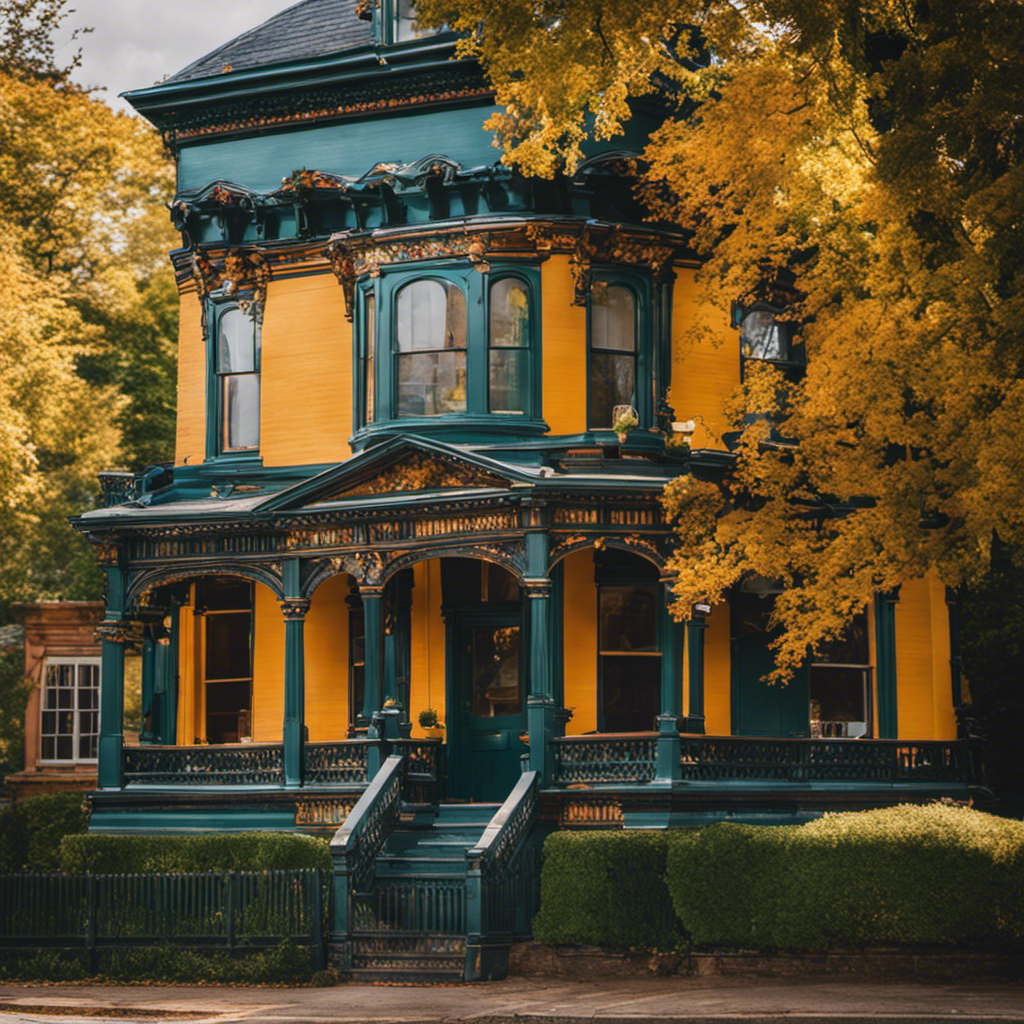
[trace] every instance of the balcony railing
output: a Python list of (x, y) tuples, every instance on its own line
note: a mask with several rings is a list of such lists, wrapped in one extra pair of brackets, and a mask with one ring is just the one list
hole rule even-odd
[(283, 785), (283, 744), (242, 743), (229, 745), (182, 747), (156, 746), (125, 747), (122, 752), (125, 784), (184, 786), (238, 785)]
[(554, 738), (554, 769), (552, 781), (555, 785), (588, 784), (630, 784), (651, 782), (655, 776), (655, 766), (657, 734), (595, 734)]
[(785, 739), (742, 737), (684, 736), (681, 740), (682, 780), (697, 782), (851, 782), (887, 784), (908, 783), (980, 783), (976, 761), (968, 742), (850, 739)]

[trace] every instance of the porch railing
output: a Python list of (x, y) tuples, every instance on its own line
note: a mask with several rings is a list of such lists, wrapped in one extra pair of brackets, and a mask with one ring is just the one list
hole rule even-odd
[(979, 783), (975, 761), (968, 742), (849, 739), (785, 739), (742, 737), (682, 736), (681, 741), (681, 779), (698, 782), (874, 782), (882, 784), (913, 783)]
[(650, 782), (655, 778), (657, 734), (596, 734), (554, 738), (554, 766), (552, 782), (556, 785), (570, 785), (575, 783), (598, 784), (633, 784)]
[(151, 746), (125, 747), (123, 751), (124, 780), (127, 785), (209, 786), (214, 785), (283, 785), (283, 744), (243, 743), (241, 744), (198, 746)]
[(303, 748), (304, 769), (303, 780), (306, 785), (329, 784), (346, 784), (366, 782), (368, 746), (374, 741), (364, 739), (355, 739), (337, 742), (306, 743)]
[(403, 757), (403, 768), (402, 799), (409, 804), (437, 804), (443, 796), (446, 771), (446, 747), (440, 739), (410, 739), (390, 740), (389, 752)]

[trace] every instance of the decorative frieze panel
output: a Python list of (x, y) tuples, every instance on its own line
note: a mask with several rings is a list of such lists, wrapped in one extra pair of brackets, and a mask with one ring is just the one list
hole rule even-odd
[(324, 496), (318, 499), (316, 505), (344, 498), (450, 488), (506, 488), (509, 480), (471, 468), (463, 463), (451, 463), (433, 456), (415, 454), (376, 473), (370, 478), (337, 493)]
[(597, 827), (619, 827), (623, 824), (624, 816), (621, 801), (608, 799), (596, 800), (568, 800), (561, 805), (560, 816), (560, 826), (564, 828)]
[(295, 823), (297, 827), (306, 826), (341, 826), (354, 806), (357, 798), (353, 796), (349, 798), (304, 799), (296, 803)]

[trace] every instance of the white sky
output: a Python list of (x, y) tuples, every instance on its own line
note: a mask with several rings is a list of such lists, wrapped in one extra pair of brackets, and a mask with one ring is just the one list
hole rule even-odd
[[(131, 109), (116, 97), (122, 92), (147, 87), (176, 72), (203, 55), (293, 4), (297, 0), (70, 0), (68, 7), (74, 11), (64, 21), (57, 43), (64, 44), (57, 57), (58, 63), (68, 58), (79, 45), (82, 50), (82, 65), (74, 77), (82, 86), (104, 86), (106, 91), (98, 94), (117, 109)], [(91, 28), (95, 30), (72, 43), (68, 41), (74, 28)]]

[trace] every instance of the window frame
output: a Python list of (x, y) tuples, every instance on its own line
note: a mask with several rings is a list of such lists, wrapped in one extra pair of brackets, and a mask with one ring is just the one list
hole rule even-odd
[[(256, 630), (255, 617), (256, 603), (255, 584), (240, 577), (239, 582), (246, 584), (248, 589), (248, 607), (202, 608), (201, 646), (199, 653), (200, 707), (201, 739), (202, 743), (212, 743), (209, 737), (209, 686), (223, 683), (248, 682), (248, 707), (239, 709), (239, 722), (242, 710), (248, 712), (249, 733), (245, 740), (240, 733), (235, 743), (251, 742), (254, 732), (254, 711), (253, 702), (255, 679), (255, 644)], [(249, 614), (248, 638), (249, 676), (209, 678), (207, 661), (209, 648), (208, 626), (210, 618), (229, 615)], [(197, 586), (196, 601), (201, 597)], [(222, 715), (231, 712), (213, 712)]]
[(596, 349), (593, 343), (593, 282), (610, 287), (622, 287), (632, 294), (634, 305), (635, 335), (634, 368), (634, 391), (635, 401), (631, 403), (636, 410), (638, 419), (637, 429), (646, 430), (654, 425), (654, 402), (653, 391), (655, 384), (653, 369), (654, 362), (653, 339), (653, 290), (650, 276), (627, 268), (598, 268), (593, 272), (592, 285), (586, 308), (586, 429), (589, 434), (605, 434), (613, 436), (611, 420), (605, 424), (591, 423), (591, 407), (593, 376), (592, 354), (596, 351), (605, 354), (624, 354), (626, 350)]
[[(492, 265), (483, 273), (466, 261), (382, 267), (378, 276), (358, 282), (354, 330), (353, 412), (357, 438), (365, 432), (440, 428), (471, 431), (475, 428), (513, 433), (526, 432), (544, 433), (548, 428), (541, 419), (541, 278), (539, 264), (504, 263)], [(464, 410), (430, 415), (398, 415), (399, 356), (397, 329), (399, 293), (405, 288), (424, 279), (461, 289), (466, 305), (466, 405)], [(523, 388), (527, 408), (519, 412), (491, 412), (489, 379), (491, 346), (490, 339), (491, 288), (502, 280), (513, 280), (525, 289), (529, 305), (527, 344), (517, 351), (525, 352), (527, 382)], [(374, 368), (373, 420), (367, 418), (367, 364), (370, 351)], [(366, 302), (371, 293), (374, 298), (376, 338), (370, 338)]]
[[(262, 317), (257, 310), (246, 311), (241, 307), (246, 295), (227, 297), (222, 293), (211, 293), (206, 302), (207, 344), (206, 460), (251, 460), (260, 458), (262, 434)], [(257, 418), (256, 423), (257, 445), (230, 449), (226, 444), (226, 422), (227, 408), (224, 399), (224, 381), (230, 376), (255, 376), (257, 380)], [(221, 321), (234, 309), (253, 319), (255, 326), (255, 369), (234, 374), (224, 373), (219, 368)]]
[[(39, 764), (50, 765), (97, 764), (98, 757), (81, 757), (78, 752), (81, 739), (83, 735), (96, 737), (97, 751), (100, 732), (99, 716), (100, 712), (99, 701), (101, 682), (101, 659), (97, 657), (47, 657), (44, 662), (42, 679), (40, 685), (39, 716)], [(52, 733), (44, 733), (44, 715), (50, 712), (58, 713), (67, 709), (47, 708), (48, 668), (69, 665), (75, 667), (74, 706), (71, 710), (73, 716), (72, 743), (73, 757), (67, 758), (42, 756), (45, 736), (52, 736), (56, 739), (67, 734), (58, 730)], [(84, 667), (96, 668), (96, 687), (87, 687), (96, 691), (96, 706), (85, 710), (80, 707), (80, 670)], [(85, 713), (94, 713), (96, 717), (96, 733), (83, 733), (81, 729), (81, 716)]]
[[(801, 376), (805, 367), (804, 350), (802, 344), (794, 342), (794, 322), (783, 319), (784, 309), (764, 301), (758, 301), (745, 306), (740, 303), (732, 303), (732, 325), (738, 332), (738, 345), (740, 364), (740, 380), (745, 379), (745, 369), (748, 362), (775, 366), (791, 379)], [(767, 358), (743, 354), (743, 323), (748, 315), (756, 312), (769, 312), (773, 315), (774, 323), (779, 331), (781, 341), (785, 348), (785, 358)]]

